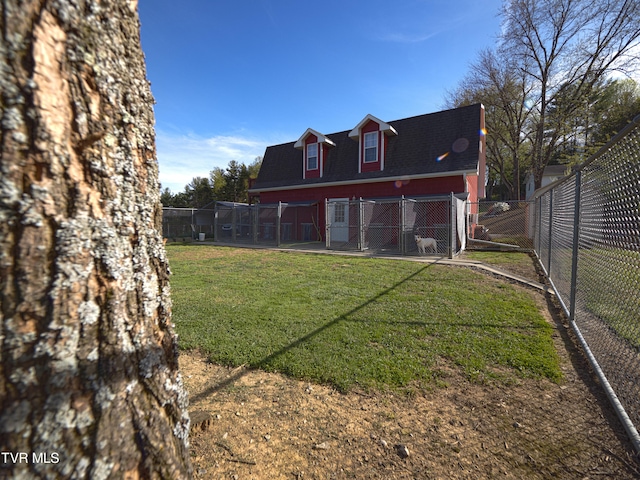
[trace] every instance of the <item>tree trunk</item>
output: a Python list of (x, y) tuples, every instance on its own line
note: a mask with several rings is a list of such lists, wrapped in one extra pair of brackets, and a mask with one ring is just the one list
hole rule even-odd
[(0, 435), (0, 478), (185, 478), (189, 476), (187, 397), (178, 371), (176, 338), (171, 321), (168, 265), (159, 230), (161, 215), (151, 95), (140, 44), (137, 0), (1, 0), (0, 111)]

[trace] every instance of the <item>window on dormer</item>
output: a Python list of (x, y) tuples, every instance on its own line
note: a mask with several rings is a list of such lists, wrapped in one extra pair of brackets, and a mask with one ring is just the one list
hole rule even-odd
[(378, 147), (378, 132), (370, 132), (364, 134), (364, 162), (369, 163), (378, 161), (377, 149)]
[(316, 170), (318, 167), (318, 143), (314, 143), (307, 145), (307, 170)]

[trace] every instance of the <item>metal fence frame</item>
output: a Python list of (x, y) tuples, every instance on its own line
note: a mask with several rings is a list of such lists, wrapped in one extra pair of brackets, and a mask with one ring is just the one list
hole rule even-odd
[(162, 232), (164, 238), (168, 238), (176, 240), (181, 239), (199, 239), (201, 234), (209, 237), (213, 237), (213, 222), (215, 210), (212, 208), (197, 209), (193, 208), (185, 208), (163, 207)]
[(214, 228), (214, 241), (221, 242), (255, 244), (274, 246), (278, 247), (285, 244), (320, 241), (320, 233), (318, 229), (318, 203), (298, 203), (256, 204), (252, 205), (226, 202), (219, 202), (216, 206)]
[[(430, 249), (427, 253), (453, 258), (466, 248), (466, 219), (467, 203), (451, 194), (445, 197), (385, 199), (329, 200), (325, 201), (325, 236), (326, 248), (335, 250), (370, 251), (384, 252), (403, 255), (420, 254), (414, 237), (433, 238), (436, 243), (436, 249)], [(340, 213), (336, 215), (336, 208)]]
[(534, 194), (535, 208), (535, 228), (534, 243), (536, 255), (587, 356), (628, 434), (636, 451), (640, 453), (640, 348), (640, 253), (640, 115), (610, 142), (567, 177), (539, 190)]
[[(287, 244), (317, 242), (321, 240), (324, 229), (326, 247), (330, 249), (385, 252), (406, 255), (420, 254), (414, 236), (433, 239), (436, 248), (430, 248), (423, 253), (445, 256), (452, 258), (465, 249), (467, 237), (466, 230), (468, 203), (453, 195), (434, 197), (367, 200), (325, 200), (325, 225), (319, 226), (320, 211), (317, 203), (246, 204), (227, 202), (217, 202), (214, 209), (180, 209), (168, 207), (163, 208), (163, 234), (165, 238), (201, 240), (213, 238), (215, 242), (277, 246)], [(342, 208), (343, 220), (348, 218), (348, 223), (342, 224), (344, 239), (338, 240), (337, 225), (333, 223), (334, 208)]]

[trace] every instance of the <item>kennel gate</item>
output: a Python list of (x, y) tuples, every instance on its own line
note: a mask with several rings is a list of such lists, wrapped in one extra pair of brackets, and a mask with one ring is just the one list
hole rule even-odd
[(466, 248), (466, 202), (452, 194), (446, 197), (386, 199), (371, 200), (367, 199), (348, 200), (344, 199), (329, 199), (325, 204), (325, 237), (327, 249), (383, 252), (406, 255), (417, 255), (418, 251), (414, 237), (416, 235), (434, 238), (438, 244), (437, 254), (452, 258)]

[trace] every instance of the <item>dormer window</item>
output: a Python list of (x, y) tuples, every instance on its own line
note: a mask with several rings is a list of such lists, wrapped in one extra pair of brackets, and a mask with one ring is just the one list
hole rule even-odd
[(378, 162), (378, 133), (376, 130), (375, 132), (364, 133), (364, 162), (369, 163)]
[(307, 170), (318, 170), (318, 143), (311, 143), (307, 145)]
[(388, 137), (397, 135), (396, 130), (390, 125), (371, 115), (367, 115), (349, 134), (348, 136), (359, 143), (358, 169), (358, 173), (379, 171), (383, 171), (385, 166), (385, 156), (388, 144)]
[(322, 178), (324, 173), (324, 168), (329, 148), (335, 146), (335, 143), (325, 136), (314, 130), (309, 128), (305, 132), (294, 144), (294, 148), (302, 150), (302, 164), (303, 168), (302, 179)]

